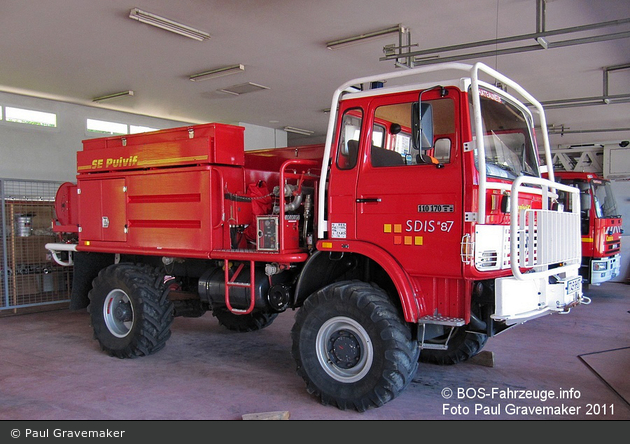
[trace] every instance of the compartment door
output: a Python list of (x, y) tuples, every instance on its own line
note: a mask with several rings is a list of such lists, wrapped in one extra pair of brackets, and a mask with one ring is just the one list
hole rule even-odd
[(122, 242), (126, 241), (126, 191), (124, 178), (82, 181), (79, 186), (80, 190), (79, 199), (79, 214), (80, 236), (81, 241), (107, 241)]

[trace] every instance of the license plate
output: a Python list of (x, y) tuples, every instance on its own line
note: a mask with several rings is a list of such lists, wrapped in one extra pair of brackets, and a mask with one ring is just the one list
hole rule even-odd
[(569, 294), (579, 291), (581, 286), (581, 278), (579, 277), (570, 280), (566, 282), (566, 293)]

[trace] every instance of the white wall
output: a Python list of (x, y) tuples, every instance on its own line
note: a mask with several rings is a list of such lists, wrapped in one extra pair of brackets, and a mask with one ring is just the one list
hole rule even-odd
[[(74, 181), (76, 176), (76, 152), (82, 149), (82, 140), (103, 136), (102, 134), (88, 133), (86, 129), (86, 118), (150, 127), (159, 129), (186, 126), (185, 122), (161, 119), (57, 101), (9, 93), (0, 92), (0, 103), (3, 113), (0, 122), (0, 178), (14, 179), (64, 181)], [(57, 117), (57, 128), (43, 127), (6, 121), (5, 106), (55, 113)]]
[[(82, 149), (82, 141), (86, 139), (107, 136), (86, 131), (86, 118), (95, 119), (160, 129), (184, 126), (191, 124), (186, 122), (156, 118), (70, 103), (4, 92), (0, 92), (0, 107), (2, 107), (2, 118), (0, 122), (0, 178), (9, 179), (64, 181), (76, 181), (76, 153)], [(238, 124), (245, 127), (245, 150), (287, 146), (287, 135), (285, 131), (243, 123)], [(53, 113), (57, 114), (57, 127), (44, 127), (6, 121), (5, 110), (6, 106)]]
[(287, 147), (287, 135), (286, 131), (240, 122), (239, 125), (245, 127), (244, 140), (245, 150), (251, 150), (271, 148)]

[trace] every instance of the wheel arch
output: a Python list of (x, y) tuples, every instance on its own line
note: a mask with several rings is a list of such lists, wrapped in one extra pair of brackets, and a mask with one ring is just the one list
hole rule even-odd
[[(353, 273), (352, 277), (367, 281), (375, 282), (389, 293), (401, 308), (406, 322), (416, 322), (420, 310), (411, 281), (398, 262), (385, 250), (372, 244), (361, 242), (344, 242), (344, 247), (328, 249), (321, 249), (311, 256), (304, 266), (297, 282), (294, 294), (294, 306), (301, 306), (306, 298), (317, 290), (345, 276), (349, 273)], [(369, 279), (366, 274), (368, 264), (371, 268)]]

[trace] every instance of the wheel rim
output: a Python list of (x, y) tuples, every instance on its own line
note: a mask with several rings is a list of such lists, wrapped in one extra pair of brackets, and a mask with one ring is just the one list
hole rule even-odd
[(316, 340), (317, 356), (320, 364), (327, 374), (335, 380), (346, 383), (358, 381), (368, 373), (372, 364), (374, 355), (372, 343), (367, 332), (358, 322), (346, 317), (334, 317), (324, 323), (318, 332)]
[(105, 300), (103, 307), (103, 317), (106, 325), (111, 334), (119, 338), (122, 338), (128, 335), (132, 328), (134, 315), (133, 306), (129, 297), (123, 290), (117, 289), (110, 291)]

